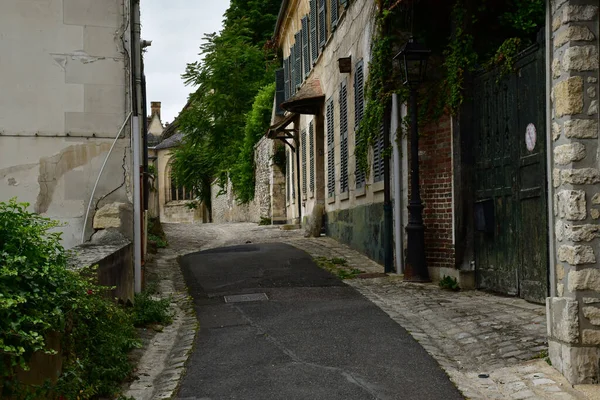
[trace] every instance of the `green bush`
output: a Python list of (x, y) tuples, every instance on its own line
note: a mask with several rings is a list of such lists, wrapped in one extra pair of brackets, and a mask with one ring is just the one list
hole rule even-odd
[(160, 299), (156, 299), (152, 296), (156, 291), (154, 286), (149, 286), (148, 288), (140, 293), (135, 295), (135, 300), (133, 314), (133, 319), (135, 326), (147, 326), (153, 324), (169, 325), (172, 321), (172, 315), (169, 310), (171, 300), (170, 298)]
[[(55, 231), (59, 223), (27, 211), (28, 204), (20, 204), (13, 198), (8, 203), (0, 202), (0, 358), (0, 397), (29, 398), (39, 398), (50, 392), (57, 398), (70, 399), (86, 399), (95, 396), (111, 396), (118, 392), (118, 386), (131, 372), (132, 368), (127, 358), (128, 351), (139, 345), (130, 313), (108, 298), (108, 288), (97, 286), (85, 276), (93, 276), (88, 269), (80, 272), (74, 272), (67, 269), (67, 252), (60, 243), (60, 233)], [(63, 372), (55, 386), (48, 384), (41, 387), (24, 387), (18, 384), (16, 376), (19, 369), (27, 370), (30, 357), (35, 351), (53, 355), (56, 351), (49, 347), (46, 340), (49, 334), (57, 333), (62, 337)]]

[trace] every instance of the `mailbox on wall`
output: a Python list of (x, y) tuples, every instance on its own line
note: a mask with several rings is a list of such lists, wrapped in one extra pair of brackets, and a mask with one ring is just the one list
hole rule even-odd
[(475, 213), (474, 219), (476, 232), (477, 231), (489, 234), (494, 234), (495, 230), (494, 199), (486, 199), (484, 200), (476, 201), (474, 209)]

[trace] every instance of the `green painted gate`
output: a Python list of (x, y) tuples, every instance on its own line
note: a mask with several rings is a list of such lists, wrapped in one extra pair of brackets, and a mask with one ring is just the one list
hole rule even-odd
[(492, 71), (475, 78), (473, 104), (475, 180), (475, 254), (477, 287), (521, 297), (529, 301), (544, 302), (548, 294), (548, 265), (547, 210), (546, 131), (545, 54), (543, 46), (536, 44), (521, 54), (516, 64), (517, 72), (503, 77), (498, 71)]

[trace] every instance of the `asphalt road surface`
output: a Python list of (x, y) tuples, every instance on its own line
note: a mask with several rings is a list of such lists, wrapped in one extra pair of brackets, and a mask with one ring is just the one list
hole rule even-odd
[(360, 294), (334, 276), (315, 265), (309, 255), (291, 246), (282, 244), (250, 244), (204, 251), (185, 256), (182, 261), (185, 278), (195, 302), (200, 328), (178, 395), (178, 399), (195, 400), (246, 399), (269, 400), (321, 399), (325, 400), (380, 399), (437, 399), (450, 400), (463, 398), (438, 365), (405, 330)]

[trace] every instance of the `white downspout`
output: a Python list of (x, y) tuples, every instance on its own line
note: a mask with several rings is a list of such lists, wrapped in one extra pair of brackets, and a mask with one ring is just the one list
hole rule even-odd
[(132, 119), (132, 136), (133, 158), (133, 169), (132, 173), (133, 181), (133, 196), (134, 218), (134, 288), (136, 293), (140, 293), (142, 288), (141, 281), (141, 196), (140, 173), (140, 125), (139, 116), (134, 116)]
[(398, 100), (397, 94), (392, 94), (392, 101), (391, 126), (392, 137), (393, 161), (393, 174), (394, 180), (393, 184), (394, 202), (394, 219), (395, 255), (396, 273), (401, 274), (404, 270), (404, 257), (403, 246), (404, 240), (403, 227), (404, 223), (402, 201), (403, 197), (402, 188), (402, 173), (403, 173), (401, 152), (399, 140), (399, 136), (400, 132), (399, 125), (400, 118)]

